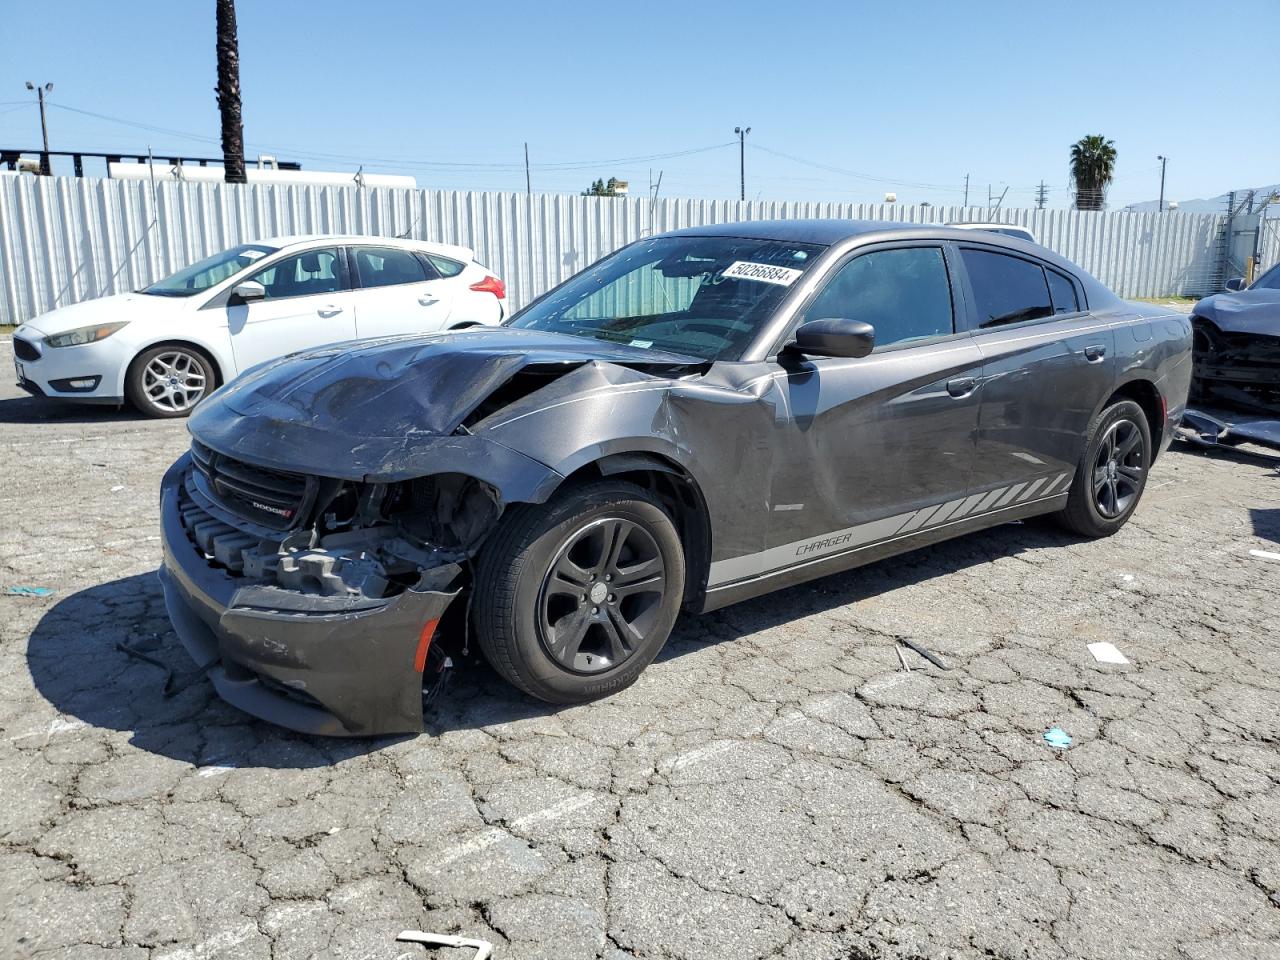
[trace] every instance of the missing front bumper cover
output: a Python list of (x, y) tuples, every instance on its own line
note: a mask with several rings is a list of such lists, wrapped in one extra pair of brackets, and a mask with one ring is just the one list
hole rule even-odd
[(186, 464), (184, 457), (165, 475), (161, 497), (164, 562), (160, 572), (168, 611), (183, 645), (199, 665), (218, 658), (207, 675), (225, 700), (253, 715), (305, 733), (343, 736), (421, 732), (424, 680), (415, 663), (424, 623), (441, 619), (458, 592), (459, 567), (447, 564), (428, 572), (417, 585), (391, 597), (374, 598), (358, 593), (330, 595), (292, 591), (277, 586), (250, 582), (211, 562), (194, 548), (182, 521), (178, 500)]

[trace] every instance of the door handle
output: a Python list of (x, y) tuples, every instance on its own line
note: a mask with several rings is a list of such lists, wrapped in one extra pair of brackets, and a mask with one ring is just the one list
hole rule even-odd
[(972, 394), (978, 385), (978, 379), (971, 377), (954, 378), (946, 383), (948, 393), (953, 397), (958, 398), (963, 398)]
[(330, 317), (342, 313), (344, 308), (342, 306), (334, 305), (327, 305), (317, 308), (317, 313), (323, 317)]
[(424, 306), (429, 306), (438, 302), (438, 298), (435, 298), (429, 295), (423, 295), (418, 298), (419, 303)]
[(1085, 359), (1089, 362), (1098, 362), (1104, 359), (1106, 355), (1106, 348), (1104, 344), (1092, 344), (1085, 346), (1084, 351)]

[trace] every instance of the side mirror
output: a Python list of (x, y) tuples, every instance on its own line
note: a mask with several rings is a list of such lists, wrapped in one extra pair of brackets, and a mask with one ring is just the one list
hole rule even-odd
[(237, 284), (232, 290), (228, 302), (233, 305), (249, 303), (266, 299), (266, 291), (264, 285), (256, 281), (247, 280)]
[(801, 354), (817, 356), (853, 358), (865, 357), (872, 352), (875, 340), (874, 328), (870, 324), (857, 320), (838, 318), (824, 318), (803, 323), (796, 331), (793, 350)]
[(1242, 277), (1237, 277), (1226, 280), (1225, 289), (1230, 292), (1238, 292), (1246, 289), (1246, 280)]

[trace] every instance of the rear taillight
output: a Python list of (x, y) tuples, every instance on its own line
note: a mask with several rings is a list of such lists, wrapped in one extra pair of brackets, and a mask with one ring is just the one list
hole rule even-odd
[(482, 280), (470, 285), (469, 290), (477, 292), (484, 292), (491, 293), (500, 300), (505, 298), (505, 285), (503, 281), (496, 277), (489, 275)]

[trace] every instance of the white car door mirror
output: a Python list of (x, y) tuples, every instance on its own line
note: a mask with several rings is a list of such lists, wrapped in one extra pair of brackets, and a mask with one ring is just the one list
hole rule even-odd
[(228, 302), (233, 305), (246, 304), (263, 300), (267, 297), (265, 287), (261, 283), (251, 280), (246, 280), (236, 285), (232, 290)]

